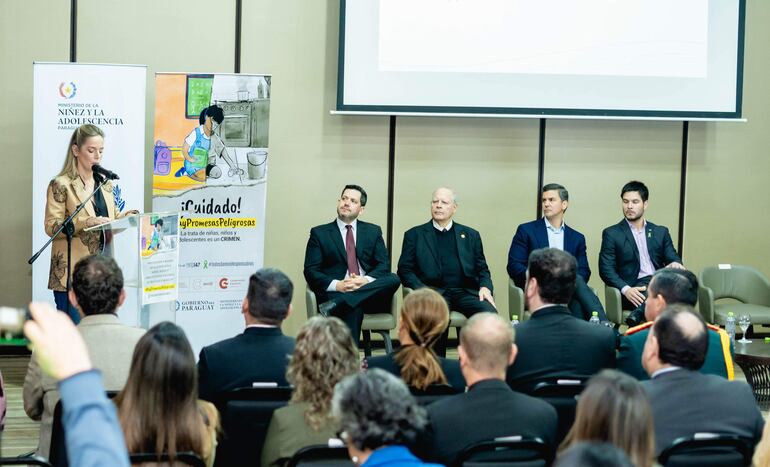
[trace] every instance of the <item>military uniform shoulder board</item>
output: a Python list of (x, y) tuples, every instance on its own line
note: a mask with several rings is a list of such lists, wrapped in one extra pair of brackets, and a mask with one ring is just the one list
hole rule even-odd
[(719, 332), (721, 328), (718, 326), (711, 324), (708, 323), (706, 324), (708, 328), (714, 331)]
[(647, 329), (653, 325), (653, 322), (650, 321), (636, 326), (628, 329), (625, 334), (626, 336), (634, 334), (645, 329)]

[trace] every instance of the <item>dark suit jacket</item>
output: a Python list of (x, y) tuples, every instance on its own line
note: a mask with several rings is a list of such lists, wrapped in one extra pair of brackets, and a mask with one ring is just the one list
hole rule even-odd
[(198, 364), (199, 382), (199, 398), (212, 401), (225, 392), (244, 387), (252, 387), (252, 382), (277, 382), (279, 386), (288, 386), (285, 376), (289, 358), (294, 349), (294, 338), (283, 335), (280, 328), (261, 328), (254, 327), (245, 329), (244, 333), (203, 348), (200, 353)]
[[(617, 357), (617, 369), (641, 381), (650, 379), (648, 375), (642, 366), (641, 359), (646, 340), (653, 322), (648, 322), (636, 328), (645, 327), (636, 331), (633, 327), (620, 341)], [(724, 330), (716, 330), (709, 325), (708, 338), (708, 346), (704, 365), (699, 371), (705, 374), (712, 374), (728, 379), (733, 379), (733, 362), (732, 358), (733, 350), (729, 340)], [(725, 333), (725, 340), (720, 336)]]
[[(536, 249), (549, 247), (548, 236), (544, 218), (519, 225), (514, 236), (509, 250), (507, 267), (508, 275), (513, 279), (516, 286), (523, 289), (525, 284), (525, 277), (530, 253)], [(589, 281), (591, 273), (586, 254), (586, 243), (584, 235), (564, 223), (564, 251), (573, 255), (577, 260), (578, 267), (577, 271), (585, 281)]]
[(549, 404), (541, 400), (512, 391), (502, 380), (489, 379), (478, 382), (469, 388), (468, 392), (441, 399), (427, 406), (430, 422), (429, 438), (424, 445), (426, 458), (445, 465), (450, 465), (452, 460), (466, 447), (475, 443), (501, 437), (519, 435), (525, 437), (539, 437), (555, 450), (557, 418), (556, 410)]
[[(460, 369), (459, 361), (438, 357), (440, 365), (447, 379), (448, 384), (459, 391), (464, 391), (466, 386), (465, 380)], [(401, 369), (395, 358), (395, 354), (391, 353), (383, 356), (369, 357), (366, 360), (367, 368), (380, 368), (400, 378), (401, 376)]]
[[(443, 287), (442, 276), (437, 241), (432, 221), (413, 227), (405, 233), (398, 265), (398, 275), (405, 287), (416, 289), (427, 286), (442, 291)], [(479, 287), (486, 287), (492, 292), (493, 286), (490, 273), (485, 259), (481, 237), (477, 231), (454, 221), (453, 228), (457, 244), (457, 248), (463, 273), (467, 277), (477, 282), (477, 286), (473, 293), (478, 293)]]
[(752, 448), (761, 438), (764, 422), (749, 385), (742, 381), (728, 381), (723, 378), (683, 369), (679, 369), (668, 373), (661, 374), (650, 380), (641, 382), (649, 397), (652, 408), (656, 442), (656, 456), (676, 439), (683, 436), (690, 436), (697, 432), (737, 435), (749, 441)]
[[(304, 268), (304, 276), (311, 289), (317, 294), (323, 295), (332, 280), (343, 280), (347, 272), (347, 256), (344, 244), (336, 220), (330, 223), (312, 227), (306, 249)], [(359, 264), (367, 275), (376, 279), (390, 273), (390, 265), (387, 249), (383, 240), (380, 226), (358, 220), (356, 236), (356, 253)]]
[(518, 350), (517, 358), (509, 368), (507, 374), (507, 382), (515, 390), (530, 392), (538, 382), (557, 378), (580, 377), (588, 377), (605, 368), (613, 368), (615, 364), (615, 335), (610, 328), (580, 320), (572, 316), (567, 308), (563, 306), (554, 305), (536, 310), (529, 320), (517, 326), (515, 340)]
[[(640, 260), (638, 250), (632, 232), (627, 222), (624, 218), (617, 224), (603, 230), (599, 261), (599, 272), (602, 279), (607, 285), (620, 289), (627, 285), (632, 286), (637, 280), (640, 268)], [(682, 262), (674, 247), (668, 228), (646, 221), (646, 234), (647, 248), (655, 271), (672, 262)]]

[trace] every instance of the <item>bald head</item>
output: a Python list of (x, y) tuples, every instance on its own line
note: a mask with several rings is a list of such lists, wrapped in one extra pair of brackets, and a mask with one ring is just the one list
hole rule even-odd
[(505, 372), (510, 362), (514, 337), (513, 330), (508, 322), (495, 313), (487, 312), (481, 312), (473, 315), (462, 329), (460, 336), (460, 345), (470, 367), (476, 372), (486, 374), (497, 374)]
[(686, 368), (692, 370), (697, 370), (701, 368), (704, 362), (708, 345), (708, 330), (702, 318), (691, 306), (679, 304), (667, 306), (656, 320), (652, 330), (658, 345), (658, 357), (661, 363)]

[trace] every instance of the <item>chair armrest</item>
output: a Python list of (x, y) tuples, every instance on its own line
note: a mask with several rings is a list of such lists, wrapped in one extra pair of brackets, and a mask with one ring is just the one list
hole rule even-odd
[(508, 286), (509, 312), (509, 319), (513, 320), (513, 316), (518, 316), (519, 321), (522, 322), (527, 318), (525, 311), (524, 300), (524, 294), (523, 290), (515, 285), (512, 279), (509, 279)]
[(390, 308), (390, 312), (395, 319), (397, 324), (398, 322), (398, 315), (399, 309), (397, 301), (398, 293), (398, 288), (394, 293), (391, 299)]
[(307, 314), (308, 320), (318, 314), (317, 300), (314, 292), (310, 288), (306, 286), (306, 291), (305, 296), (306, 302)]
[(698, 292), (698, 308), (704, 320), (708, 323), (715, 324), (714, 303), (714, 297), (713, 290), (707, 286), (700, 285)]
[(622, 303), (620, 290), (614, 287), (605, 284), (605, 309), (608, 320), (617, 324), (623, 324)]

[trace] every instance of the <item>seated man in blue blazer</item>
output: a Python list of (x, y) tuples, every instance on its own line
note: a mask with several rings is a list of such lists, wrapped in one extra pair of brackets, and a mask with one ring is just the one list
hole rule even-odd
[(619, 289), (622, 294), (623, 309), (634, 310), (627, 320), (628, 326), (636, 326), (644, 321), (644, 302), (646, 298), (646, 287), (655, 271), (664, 267), (685, 269), (681, 263), (681, 259), (674, 248), (670, 234), (666, 227), (653, 224), (645, 219), (644, 214), (648, 206), (649, 190), (643, 182), (631, 181), (622, 188), (621, 196), (624, 219), (617, 224), (603, 230), (599, 260), (599, 270), (602, 280), (609, 286)]
[(598, 311), (600, 321), (606, 321), (607, 319), (600, 301), (587, 285), (591, 273), (587, 258), (585, 236), (565, 224), (564, 216), (569, 204), (569, 194), (566, 188), (560, 184), (552, 183), (542, 187), (541, 201), (543, 218), (519, 225), (513, 238), (508, 255), (507, 272), (517, 287), (524, 289), (529, 254), (536, 249), (551, 247), (562, 250), (574, 256), (578, 265), (575, 294), (568, 305), (572, 314), (578, 318), (589, 320), (593, 311)]

